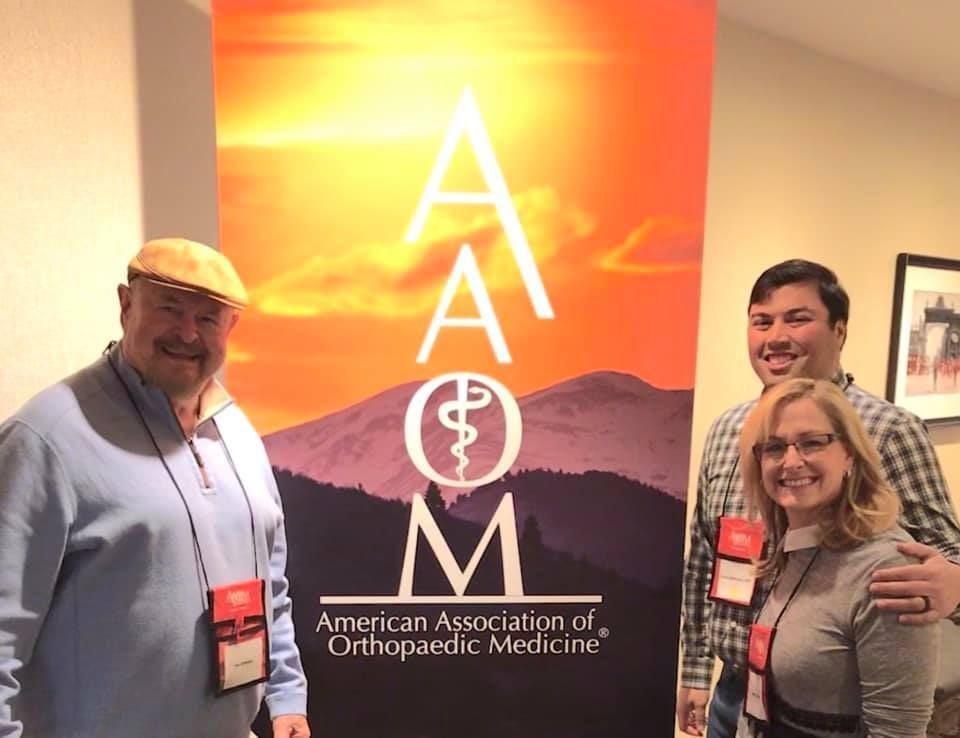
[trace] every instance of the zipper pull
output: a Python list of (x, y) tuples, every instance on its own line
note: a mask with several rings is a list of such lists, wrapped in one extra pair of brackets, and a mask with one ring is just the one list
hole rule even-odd
[(193, 439), (188, 437), (186, 440), (198, 466), (201, 476), (203, 484), (205, 489), (212, 489), (212, 487), (203, 461), (193, 441)]

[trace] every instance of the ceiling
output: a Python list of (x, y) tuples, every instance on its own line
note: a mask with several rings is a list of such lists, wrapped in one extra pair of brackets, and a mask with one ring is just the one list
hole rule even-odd
[(960, 99), (960, 2), (956, 0), (718, 0), (718, 9), (721, 17), (914, 84)]

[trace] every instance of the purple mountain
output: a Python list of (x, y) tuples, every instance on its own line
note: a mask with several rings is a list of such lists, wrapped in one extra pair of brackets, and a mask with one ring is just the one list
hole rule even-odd
[[(608, 471), (657, 487), (678, 498), (685, 499), (693, 393), (689, 390), (660, 390), (629, 374), (596, 371), (518, 398), (523, 424), (523, 442), (512, 471), (538, 468), (569, 472)], [(404, 442), (404, 417), (411, 398), (421, 384), (416, 382), (397, 386), (337, 413), (265, 436), (264, 441), (273, 465), (318, 481), (344, 486), (359, 486), (377, 497), (407, 499), (426, 488), (427, 481), (410, 460)], [(464, 471), (467, 479), (483, 476), (497, 463), (504, 442), (503, 417), (495, 398), (489, 407), (469, 413), (469, 421), (479, 432), (476, 442), (464, 448), (470, 462)], [(454, 396), (450, 384), (446, 398), (442, 387), (427, 405), (423, 423), (423, 444), (426, 456), (437, 471), (455, 479), (457, 460), (450, 451), (458, 435), (434, 420), (439, 403)], [(444, 496), (451, 499), (468, 490), (446, 487)]]

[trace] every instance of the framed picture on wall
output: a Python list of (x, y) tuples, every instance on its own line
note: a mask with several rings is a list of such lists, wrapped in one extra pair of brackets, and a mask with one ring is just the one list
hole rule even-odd
[(887, 399), (915, 413), (929, 423), (960, 423), (960, 260), (955, 260), (901, 253), (897, 260), (886, 395)]

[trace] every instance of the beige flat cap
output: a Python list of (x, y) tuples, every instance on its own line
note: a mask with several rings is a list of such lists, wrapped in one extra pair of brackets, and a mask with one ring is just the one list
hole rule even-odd
[(140, 276), (158, 284), (201, 294), (238, 309), (243, 309), (249, 304), (249, 298), (242, 282), (230, 261), (219, 251), (200, 243), (181, 238), (165, 238), (148, 241), (128, 264), (128, 281)]

